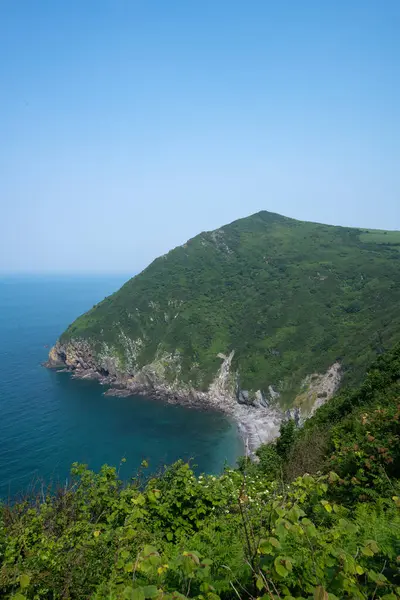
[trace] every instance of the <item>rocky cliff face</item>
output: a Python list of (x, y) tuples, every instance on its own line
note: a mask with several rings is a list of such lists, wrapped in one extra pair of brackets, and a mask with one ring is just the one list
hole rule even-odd
[[(52, 358), (57, 362), (64, 351), (66, 363), (76, 369), (88, 368), (119, 378), (133, 378), (153, 386), (167, 384), (171, 389), (184, 388), (217, 393), (214, 383), (220, 376), (221, 356), (227, 357), (235, 350), (229, 369), (229, 388), (242, 406), (250, 405), (265, 408), (274, 400), (292, 407), (306, 377), (317, 377), (304, 383), (305, 388), (319, 388), (318, 380), (339, 358), (350, 384), (356, 384), (375, 355), (396, 342), (400, 331), (400, 314), (396, 309), (400, 301), (400, 233), (390, 236), (391, 243), (375, 243), (375, 237), (360, 230), (298, 221), (263, 211), (210, 232), (203, 232), (157, 259), (114, 293), (77, 318), (60, 336), (60, 345)], [(301, 399), (300, 404), (305, 407), (308, 399)], [(233, 384), (238, 372), (238, 385)], [(88, 351), (81, 351), (85, 342)]]
[[(94, 378), (112, 387), (105, 393), (112, 395), (142, 394), (150, 398), (160, 398), (169, 402), (185, 404), (204, 408), (208, 407), (222, 411), (236, 420), (249, 453), (255, 450), (259, 445), (274, 440), (279, 434), (280, 423), (286, 418), (293, 417), (299, 422), (313, 413), (315, 409), (330, 398), (336, 391), (340, 382), (340, 365), (336, 362), (325, 375), (315, 374), (307, 377), (302, 386), (302, 390), (297, 399), (294, 411), (284, 412), (279, 405), (279, 394), (271, 385), (266, 392), (259, 390), (252, 392), (241, 389), (238, 383), (238, 374), (232, 370), (233, 351), (228, 355), (218, 354), (221, 364), (218, 372), (207, 391), (200, 391), (179, 380), (179, 354), (160, 353), (153, 362), (139, 369), (122, 370), (120, 358), (104, 345), (100, 350), (95, 351), (88, 340), (71, 339), (64, 343), (58, 341), (50, 351), (46, 367), (68, 369), (76, 378)], [(166, 377), (166, 370), (171, 371), (171, 366), (175, 375), (174, 381)]]
[[(46, 366), (52, 368), (67, 368), (77, 378), (90, 378), (100, 379), (114, 388), (116, 394), (123, 394), (127, 392), (162, 397), (169, 401), (175, 401), (195, 405), (209, 405), (229, 413), (232, 407), (237, 405), (237, 389), (235, 373), (232, 372), (231, 364), (234, 354), (233, 350), (228, 356), (218, 354), (221, 361), (220, 369), (206, 392), (198, 390), (183, 382), (179, 378), (179, 354), (160, 353), (155, 360), (139, 369), (135, 370), (122, 370), (119, 359), (111, 353), (107, 354), (104, 348), (99, 352), (95, 352), (89, 342), (85, 340), (69, 340), (66, 344), (58, 341), (49, 353), (49, 358)], [(166, 377), (166, 370), (175, 372), (174, 380)]]

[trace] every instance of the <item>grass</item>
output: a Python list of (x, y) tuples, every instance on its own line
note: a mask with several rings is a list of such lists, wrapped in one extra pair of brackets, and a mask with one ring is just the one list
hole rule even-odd
[(361, 233), (359, 237), (361, 242), (381, 244), (387, 244), (397, 246), (400, 252), (400, 232), (398, 231), (369, 230)]

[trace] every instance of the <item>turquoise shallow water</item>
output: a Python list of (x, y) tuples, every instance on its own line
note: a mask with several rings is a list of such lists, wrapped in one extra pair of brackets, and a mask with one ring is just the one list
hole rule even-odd
[(68, 476), (70, 466), (73, 461), (84, 462), (96, 470), (104, 463), (118, 465), (124, 456), (128, 461), (121, 468), (121, 477), (129, 478), (144, 458), (148, 459), (153, 471), (180, 458), (192, 459), (197, 471), (220, 472), (225, 462), (233, 464), (243, 448), (235, 425), (220, 414), (181, 407), (139, 397), (125, 398), (105, 397), (101, 386), (95, 382), (74, 380), (68, 374), (47, 370), (40, 365), (48, 355), (47, 345), (52, 345), (58, 336), (74, 318), (118, 288), (128, 278), (116, 277), (76, 278), (3, 277), (0, 281), (0, 497), (12, 496), (26, 489), (38, 479), (63, 483)]

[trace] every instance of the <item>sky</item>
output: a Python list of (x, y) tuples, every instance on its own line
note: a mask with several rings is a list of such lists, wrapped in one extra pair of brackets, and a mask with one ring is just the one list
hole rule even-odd
[(210, 230), (263, 209), (299, 219), (366, 228), (400, 229), (400, 2), (396, 0), (192, 0), (0, 0), (0, 227), (0, 273), (137, 273), (155, 258), (204, 230)]

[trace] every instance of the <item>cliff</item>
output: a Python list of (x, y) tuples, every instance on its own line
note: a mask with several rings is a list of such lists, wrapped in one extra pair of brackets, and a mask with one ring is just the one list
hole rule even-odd
[(309, 415), (336, 391), (342, 377), (349, 382), (359, 380), (369, 361), (400, 338), (400, 316), (397, 309), (400, 299), (400, 234), (339, 227), (298, 221), (263, 211), (214, 231), (203, 233), (158, 259), (114, 294), (77, 319), (62, 335), (50, 352), (48, 365), (66, 367), (79, 376), (95, 376), (132, 392), (163, 396), (170, 400), (212, 405), (231, 414), (251, 411), (253, 422), (265, 413), (269, 423), (277, 421), (285, 410), (296, 410), (301, 415)]

